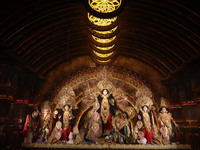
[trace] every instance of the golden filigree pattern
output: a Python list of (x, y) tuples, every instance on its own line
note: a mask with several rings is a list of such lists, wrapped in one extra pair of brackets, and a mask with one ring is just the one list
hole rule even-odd
[(143, 111), (142, 110), (144, 124), (145, 128), (148, 132), (150, 132), (151, 126), (150, 118), (148, 113)]
[(98, 26), (109, 26), (110, 25), (117, 20), (117, 17), (115, 17), (107, 19), (102, 19), (94, 16), (89, 13), (88, 14), (88, 18), (91, 23)]
[(91, 8), (96, 11), (102, 13), (108, 13), (112, 12), (116, 10), (120, 7), (121, 3), (121, 0), (88, 0), (88, 2)]
[(111, 38), (106, 39), (95, 37), (97, 36), (92, 35), (92, 37), (96, 42), (101, 43), (103, 44), (112, 42), (116, 37), (116, 36), (111, 37)]

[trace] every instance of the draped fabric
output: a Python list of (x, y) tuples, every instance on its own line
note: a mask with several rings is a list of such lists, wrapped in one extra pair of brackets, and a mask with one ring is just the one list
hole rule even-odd
[(63, 129), (62, 132), (62, 140), (64, 141), (68, 141), (70, 139), (68, 138), (71, 131), (72, 127), (70, 124), (66, 130)]
[(28, 133), (28, 129), (31, 127), (29, 127), (30, 119), (30, 115), (28, 114), (26, 118), (25, 124), (23, 129), (23, 133), (25, 137), (26, 137)]
[(178, 141), (179, 137), (178, 136), (177, 128), (176, 128), (173, 118), (171, 121), (172, 130), (173, 136), (171, 138), (172, 141)]
[(153, 142), (152, 135), (152, 130), (151, 128), (149, 133), (144, 127), (142, 130), (143, 134), (144, 132), (144, 136), (147, 140), (147, 143), (152, 143)]
[(103, 127), (104, 131), (107, 130), (112, 130), (112, 118), (111, 113), (109, 113), (108, 120), (106, 124), (103, 123)]

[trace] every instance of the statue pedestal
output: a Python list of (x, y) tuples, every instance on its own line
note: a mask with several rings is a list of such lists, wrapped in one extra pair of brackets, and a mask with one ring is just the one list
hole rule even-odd
[(118, 144), (101, 144), (97, 145), (93, 144), (90, 145), (86, 144), (76, 144), (78, 145), (72, 144), (43, 144), (31, 143), (29, 144), (23, 143), (21, 149), (24, 150), (29, 150), (48, 149), (53, 150), (60, 149), (69, 149), (73, 150), (80, 149), (78, 150), (84, 149), (82, 150), (87, 149), (93, 150), (98, 149), (105, 149), (118, 150), (122, 149), (132, 150), (136, 149), (143, 150), (149, 149), (154, 150), (170, 150), (177, 149), (182, 150), (182, 149), (186, 150), (190, 150), (191, 149), (191, 145), (187, 144), (173, 145), (136, 145), (138, 144), (134, 145)]

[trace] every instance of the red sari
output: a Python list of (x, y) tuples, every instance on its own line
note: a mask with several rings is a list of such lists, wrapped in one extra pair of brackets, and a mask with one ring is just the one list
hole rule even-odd
[(149, 133), (144, 127), (142, 130), (142, 131), (144, 134), (144, 138), (148, 139), (147, 140), (147, 143), (152, 143), (153, 142), (152, 135), (152, 130), (151, 128)]
[(66, 130), (62, 129), (62, 141), (68, 141), (68, 138), (71, 131), (72, 126), (70, 124)]
[(107, 130), (112, 130), (112, 120), (111, 113), (109, 113), (108, 120), (106, 124), (103, 123), (103, 127), (104, 131)]

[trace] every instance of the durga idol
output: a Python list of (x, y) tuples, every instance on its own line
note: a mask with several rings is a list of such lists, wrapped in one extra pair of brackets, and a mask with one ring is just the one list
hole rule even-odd
[(109, 91), (107, 89), (103, 89), (101, 94), (98, 96), (98, 100), (100, 104), (100, 108), (99, 111), (103, 124), (103, 130), (105, 134), (109, 134), (109, 133), (112, 129), (112, 116), (115, 116), (115, 112), (117, 107), (116, 102), (112, 94), (109, 94)]

